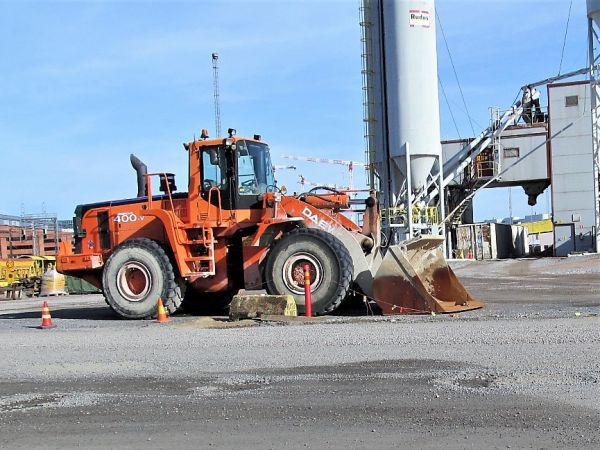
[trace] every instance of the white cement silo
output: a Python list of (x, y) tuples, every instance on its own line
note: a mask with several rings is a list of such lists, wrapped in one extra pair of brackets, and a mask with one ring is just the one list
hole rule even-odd
[(382, 8), (385, 86), (389, 156), (399, 171), (406, 177), (406, 151), (408, 146), (411, 162), (410, 178), (413, 191), (418, 191), (423, 188), (435, 162), (441, 155), (437, 68), (435, 6), (433, 0), (382, 0)]

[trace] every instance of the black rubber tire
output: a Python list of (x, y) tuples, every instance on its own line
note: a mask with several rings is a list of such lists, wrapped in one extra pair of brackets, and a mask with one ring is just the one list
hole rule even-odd
[(320, 230), (307, 228), (300, 228), (290, 232), (277, 241), (267, 255), (264, 272), (266, 288), (270, 294), (288, 294), (293, 296), (296, 302), (299, 313), (305, 314), (304, 301), (304, 294), (290, 290), (284, 281), (286, 261), (302, 253), (311, 255), (322, 267), (322, 280), (312, 293), (312, 309), (313, 315), (324, 315), (336, 309), (347, 296), (352, 282), (353, 272), (353, 263), (348, 251), (341, 241), (329, 233)]
[[(155, 241), (145, 238), (135, 238), (122, 243), (112, 252), (105, 265), (102, 278), (104, 295), (107, 303), (117, 314), (124, 318), (133, 319), (154, 318), (157, 314), (157, 301), (160, 296), (166, 309), (171, 315), (181, 306), (185, 291), (185, 285), (182, 279), (177, 276), (170, 259), (164, 249)], [(119, 287), (119, 272), (127, 264), (133, 264), (147, 272), (149, 280), (147, 292), (142, 292), (143, 296), (135, 301), (130, 300), (122, 294), (123, 287)]]

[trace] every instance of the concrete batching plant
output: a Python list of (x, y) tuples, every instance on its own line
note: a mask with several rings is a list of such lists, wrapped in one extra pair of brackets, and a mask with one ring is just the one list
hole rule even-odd
[[(600, 125), (600, 65), (600, 0), (587, 0), (589, 27), (589, 67), (537, 82), (533, 86), (548, 86), (548, 109), (534, 121), (518, 122), (525, 109), (519, 100), (509, 109), (497, 112), (491, 117), (490, 126), (478, 136), (469, 139), (446, 142), (441, 152), (436, 45), (436, 17), (434, 0), (362, 0), (361, 13), (365, 132), (371, 186), (381, 192), (384, 234), (395, 243), (423, 234), (446, 236), (446, 226), (472, 220), (472, 200), (476, 192), (487, 187), (522, 186), (529, 197), (529, 204), (535, 204), (538, 195), (551, 185), (556, 255), (600, 250)], [(574, 76), (588, 74), (591, 81), (557, 82)]]

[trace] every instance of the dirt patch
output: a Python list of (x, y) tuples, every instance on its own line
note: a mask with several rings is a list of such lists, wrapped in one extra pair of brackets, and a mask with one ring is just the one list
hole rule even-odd
[(253, 320), (242, 320), (231, 322), (228, 319), (222, 318), (204, 317), (176, 324), (176, 328), (194, 328), (215, 329), (238, 328), (243, 328), (247, 327), (258, 326), (257, 322)]

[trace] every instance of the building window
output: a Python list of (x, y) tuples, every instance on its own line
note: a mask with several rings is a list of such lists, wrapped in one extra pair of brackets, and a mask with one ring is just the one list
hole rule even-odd
[(503, 151), (504, 158), (518, 158), (519, 156), (519, 148), (504, 148)]
[(565, 99), (565, 106), (567, 107), (578, 106), (578, 96), (576, 95), (572, 95), (574, 96), (566, 96)]

